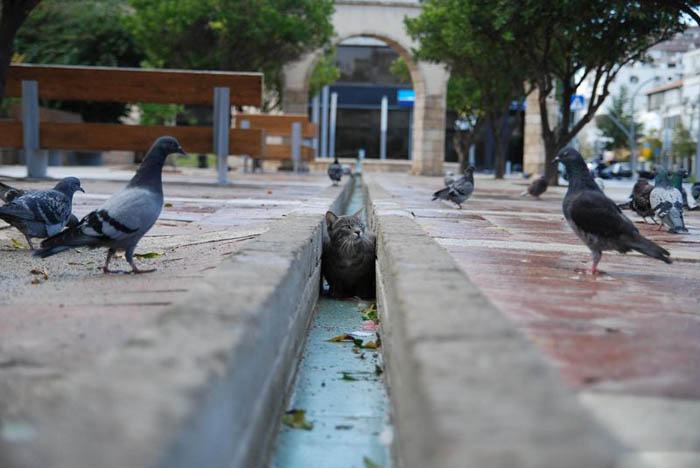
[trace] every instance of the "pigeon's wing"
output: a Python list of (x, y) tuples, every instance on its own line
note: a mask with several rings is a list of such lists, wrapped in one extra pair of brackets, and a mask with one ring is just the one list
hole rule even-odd
[(112, 196), (98, 209), (90, 213), (81, 221), (79, 229), (86, 236), (104, 241), (118, 241), (133, 236), (138, 233), (144, 233), (151, 228), (160, 214), (162, 207), (162, 197), (150, 190), (138, 188), (128, 188)]
[(572, 220), (578, 228), (588, 233), (607, 238), (615, 238), (622, 235), (633, 236), (638, 232), (637, 228), (621, 212), (621, 211), (614, 202), (605, 196), (602, 192), (594, 191), (583, 191), (572, 199), (570, 205), (570, 215)]
[(39, 222), (48, 225), (59, 225), (64, 224), (70, 215), (70, 202), (66, 196), (59, 192), (51, 190), (52, 191), (32, 191), (14, 199), (9, 203), (3, 206), (3, 212), (10, 215), (23, 220)]

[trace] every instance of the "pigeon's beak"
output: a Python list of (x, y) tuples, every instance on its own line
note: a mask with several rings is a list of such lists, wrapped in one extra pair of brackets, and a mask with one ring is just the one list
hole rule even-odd
[(181, 155), (185, 156), (188, 154), (180, 147), (179, 146), (176, 152), (177, 154), (181, 154)]
[(79, 190), (83, 193), (85, 193), (85, 190), (81, 187), (79, 187), (78, 190)]

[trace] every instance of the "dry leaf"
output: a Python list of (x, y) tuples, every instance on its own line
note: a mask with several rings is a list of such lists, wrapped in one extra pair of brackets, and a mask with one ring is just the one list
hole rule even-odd
[(288, 411), (283, 415), (282, 422), (287, 426), (296, 429), (301, 429), (309, 431), (313, 429), (313, 423), (306, 420), (305, 415), (305, 410), (293, 409)]
[(149, 252), (140, 254), (138, 253), (134, 256), (140, 259), (150, 259), (159, 257), (163, 255), (162, 253), (154, 252)]
[(24, 247), (21, 241), (13, 238), (11, 240), (11, 244), (13, 248), (17, 249), (21, 249)]
[[(48, 280), (49, 276), (48, 271), (44, 268), (34, 268), (29, 272), (33, 275), (37, 275), (42, 276), (46, 280)], [(37, 279), (39, 278), (34, 278)]]

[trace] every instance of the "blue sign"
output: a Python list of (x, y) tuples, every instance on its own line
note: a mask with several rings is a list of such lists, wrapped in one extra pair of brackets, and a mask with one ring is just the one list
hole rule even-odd
[(584, 109), (585, 105), (585, 97), (582, 95), (572, 95), (570, 99), (570, 110), (574, 112), (580, 111)]
[(403, 107), (413, 107), (415, 100), (415, 91), (411, 89), (398, 89), (397, 92), (397, 101), (399, 105)]

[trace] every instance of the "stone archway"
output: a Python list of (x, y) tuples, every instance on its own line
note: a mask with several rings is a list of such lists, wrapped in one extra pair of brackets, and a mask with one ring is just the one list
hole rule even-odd
[[(424, 175), (441, 175), (444, 161), (445, 119), (447, 84), (449, 74), (444, 66), (415, 61), (409, 51), (416, 45), (406, 33), (403, 20), (406, 16), (413, 17), (420, 14), (421, 8), (417, 1), (394, 1), (390, 2), (357, 0), (357, 1), (336, 1), (333, 22), (336, 33), (336, 44), (347, 38), (362, 36), (375, 38), (381, 40), (394, 49), (406, 62), (409, 68), (416, 96), (414, 106), (412, 173)], [(323, 51), (317, 50), (286, 66), (284, 70), (285, 81), (283, 107), (285, 112), (306, 113), (308, 108), (308, 89), (312, 69)]]

